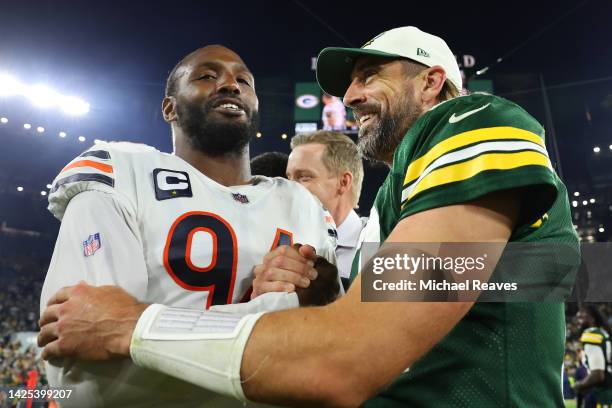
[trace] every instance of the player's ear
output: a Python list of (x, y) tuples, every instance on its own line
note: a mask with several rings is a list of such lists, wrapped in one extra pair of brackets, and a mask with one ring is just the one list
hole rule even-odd
[(175, 97), (171, 96), (165, 96), (162, 102), (162, 112), (165, 122), (170, 123), (176, 121), (177, 117), (176, 110), (176, 101)]
[(444, 84), (446, 79), (446, 74), (444, 69), (440, 66), (435, 65), (427, 69), (422, 72), (423, 78), (421, 86), (422, 96), (422, 101), (427, 102), (435, 101), (438, 96), (442, 90)]
[(339, 180), (339, 184), (338, 191), (340, 195), (344, 194), (351, 189), (352, 185), (353, 177), (352, 173), (348, 171), (347, 171), (340, 173)]

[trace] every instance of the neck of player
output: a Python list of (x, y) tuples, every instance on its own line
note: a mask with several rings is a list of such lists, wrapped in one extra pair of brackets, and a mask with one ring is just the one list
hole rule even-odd
[(250, 168), (249, 152), (249, 148), (247, 145), (243, 152), (238, 154), (230, 154), (219, 156), (212, 156), (205, 153), (192, 147), (187, 143), (178, 143), (178, 140), (175, 146), (175, 154), (197, 169), (209, 178), (222, 185), (227, 186), (232, 186), (250, 184), (252, 179)]

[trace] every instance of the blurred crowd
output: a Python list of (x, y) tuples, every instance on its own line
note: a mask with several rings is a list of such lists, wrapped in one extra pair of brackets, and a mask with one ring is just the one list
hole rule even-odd
[[(18, 401), (8, 399), (8, 387), (19, 388), (25, 388), (30, 378), (37, 380), (36, 387), (44, 387), (46, 383), (44, 368), (39, 349), (31, 343), (38, 329), (39, 301), (44, 276), (47, 266), (40, 258), (20, 255), (0, 257), (0, 325), (0, 408), (20, 406)], [(27, 332), (34, 333), (28, 336)]]

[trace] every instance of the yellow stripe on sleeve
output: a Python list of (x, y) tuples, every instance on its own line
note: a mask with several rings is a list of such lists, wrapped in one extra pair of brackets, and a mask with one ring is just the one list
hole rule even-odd
[(421, 192), (440, 185), (466, 180), (484, 171), (493, 170), (509, 170), (525, 166), (537, 165), (552, 168), (548, 157), (541, 153), (533, 151), (522, 151), (514, 153), (491, 153), (478, 156), (470, 160), (438, 169), (432, 172), (419, 182), (407, 197), (407, 201)]
[(534, 133), (523, 129), (512, 127), (491, 127), (473, 130), (453, 136), (440, 142), (433, 147), (424, 155), (410, 164), (407, 170), (404, 182), (405, 185), (417, 179), (432, 162), (450, 151), (457, 149), (463, 146), (485, 141), (505, 139), (512, 139), (529, 141), (545, 147), (541, 137)]
[(597, 344), (602, 344), (604, 340), (604, 336), (602, 334), (590, 332), (586, 332), (588, 333), (583, 333), (580, 339), (580, 342), (586, 343)]

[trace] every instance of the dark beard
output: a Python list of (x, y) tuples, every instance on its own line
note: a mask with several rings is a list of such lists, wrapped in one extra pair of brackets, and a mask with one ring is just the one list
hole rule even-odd
[(363, 157), (371, 161), (391, 163), (394, 153), (408, 130), (421, 115), (419, 107), (413, 101), (406, 99), (399, 104), (399, 110), (396, 112), (389, 112), (385, 114), (380, 113), (380, 118), (377, 124), (366, 132), (364, 128), (359, 129), (358, 147)]
[(238, 155), (244, 152), (252, 137), (259, 127), (259, 115), (257, 111), (244, 110), (249, 119), (247, 123), (225, 122), (210, 120), (209, 116), (213, 108), (214, 100), (211, 100), (202, 108), (196, 105), (177, 105), (178, 124), (183, 130), (185, 135), (193, 148), (215, 157), (227, 155)]

